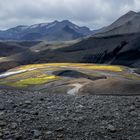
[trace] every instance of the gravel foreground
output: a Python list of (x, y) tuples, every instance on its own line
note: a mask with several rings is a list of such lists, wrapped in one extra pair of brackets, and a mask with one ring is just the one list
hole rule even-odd
[(94, 95), (79, 96), (63, 95), (42, 93), (38, 92), (19, 91), (9, 90), (0, 90), (0, 140), (140, 140), (140, 96), (92, 96)]

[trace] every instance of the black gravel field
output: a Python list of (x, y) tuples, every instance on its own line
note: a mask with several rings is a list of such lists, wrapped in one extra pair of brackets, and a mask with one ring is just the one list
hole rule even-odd
[(0, 140), (140, 140), (140, 96), (98, 96), (94, 95), (76, 96), (60, 94), (50, 94), (46, 93), (25, 91), (17, 90), (0, 90)]

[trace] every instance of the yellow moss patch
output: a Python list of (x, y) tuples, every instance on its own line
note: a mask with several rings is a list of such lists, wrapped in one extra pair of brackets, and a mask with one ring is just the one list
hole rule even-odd
[(38, 85), (46, 83), (52, 81), (56, 80), (60, 77), (52, 76), (47, 75), (49, 76), (44, 75), (46, 76), (34, 77), (35, 78), (30, 77), (32, 78), (23, 79), (18, 81), (12, 82), (5, 82), (1, 83), (3, 82), (0, 83), (8, 86), (19, 87), (26, 87), (30, 85)]
[[(65, 69), (75, 69), (79, 71), (84, 72), (90, 76), (102, 76), (102, 71), (106, 71), (103, 73), (109, 73), (110, 75), (111, 71), (116, 77), (117, 75), (121, 77), (133, 80), (140, 80), (140, 79), (138, 76), (129, 73), (129, 68), (127, 67), (122, 66), (104, 65), (93, 64), (75, 63), (48, 63), (44, 64), (32, 64), (18, 67), (10, 70), (10, 71), (14, 72), (22, 70), (24, 71), (21, 73), (16, 74), (7, 76), (8, 77), (2, 78), (0, 80), (0, 84), (3, 85), (15, 87), (27, 87), (31, 85), (38, 85), (43, 84), (54, 81), (59, 79), (60, 77), (55, 76), (53, 75), (49, 75), (53, 73), (53, 71)], [(65, 77), (61, 77), (62, 79)]]
[(121, 75), (128, 79), (135, 80), (140, 80), (140, 76), (134, 75), (136, 74), (133, 74), (129, 73), (131, 74), (127, 73), (129, 74), (125, 73), (127, 74), (123, 74)]
[(86, 67), (87, 69), (96, 70), (111, 71), (116, 72), (120, 72), (124, 70), (119, 66), (115, 66), (101, 65), (97, 65), (95, 66), (88, 66)]
[(47, 68), (47, 66), (49, 70), (49, 67), (70, 67), (86, 69), (97, 70), (103, 70), (108, 71), (119, 72), (123, 71), (124, 68), (120, 66), (104, 65), (91, 64), (75, 63), (49, 63), (45, 64), (32, 64), (19, 67), (16, 68), (16, 70), (22, 70), (36, 68), (38, 69), (43, 68)]
[(32, 70), (34, 71), (29, 71), (18, 74), (9, 76), (10, 77), (4, 78), (8, 80), (16, 79), (20, 79), (24, 78), (24, 79), (29, 77), (36, 76), (34, 77), (39, 76), (42, 74), (41, 71), (37, 70), (39, 71), (36, 70)]

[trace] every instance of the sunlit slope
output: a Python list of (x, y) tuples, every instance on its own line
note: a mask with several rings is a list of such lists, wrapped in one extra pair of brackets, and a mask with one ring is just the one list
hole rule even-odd
[(19, 67), (18, 67), (15, 69), (12, 70), (25, 70), (37, 68), (37, 69), (40, 68), (51, 68), (49, 67), (56, 68), (62, 68), (66, 67), (71, 68), (77, 68), (90, 70), (94, 70), (109, 71), (118, 72), (123, 71), (125, 67), (121, 66), (105, 65), (91, 64), (75, 63), (49, 63), (45, 64), (32, 64)]
[[(90, 89), (90, 92), (95, 89), (99, 86), (99, 88), (103, 88), (103, 85), (108, 86), (112, 86), (109, 88), (111, 88), (116, 85), (111, 83), (117, 83), (116, 87), (119, 87), (119, 84), (121, 84), (120, 86), (124, 85), (126, 82), (126, 86), (132, 83), (138, 85), (140, 82), (140, 76), (133, 71), (134, 70), (127, 67), (122, 66), (104, 65), (91, 64), (73, 63), (47, 63), (45, 64), (34, 64), (21, 66), (10, 70), (0, 75), (0, 83), (1, 87), (7, 87), (16, 88), (40, 90), (49, 90), (49, 92), (57, 92), (61, 89), (62, 92), (67, 92), (67, 90), (71, 88), (69, 87), (77, 86), (78, 84), (82, 84), (78, 87), (82, 87), (84, 92), (85, 88), (83, 87)], [(95, 87), (96, 83), (97, 84), (99, 85)], [(90, 85), (90, 87), (87, 86)], [(77, 88), (76, 91), (78, 91)], [(94, 87), (93, 89), (91, 88)]]

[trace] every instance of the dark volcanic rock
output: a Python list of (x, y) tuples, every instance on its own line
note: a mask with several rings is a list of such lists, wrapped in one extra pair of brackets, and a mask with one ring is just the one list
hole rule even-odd
[[(27, 140), (36, 139), (47, 140), (59, 139), (66, 140), (77, 140), (86, 139), (90, 140), (94, 139), (105, 140), (120, 140), (124, 139), (135, 140), (139, 140), (140, 136), (139, 130), (140, 128), (140, 111), (139, 96), (79, 96), (75, 96), (52, 94), (35, 92), (23, 91), (16, 91), (0, 90), (0, 103), (5, 106), (4, 114), (2, 114), (3, 119), (0, 118), (0, 139), (12, 139)], [(19, 105), (15, 109), (11, 107), (11, 103), (6, 102), (11, 100), (15, 104)], [(33, 101), (24, 106), (17, 104), (21, 103), (24, 105), (26, 101)], [(35, 112), (38, 112), (37, 116)], [(40, 103), (40, 98), (42, 103)]]

